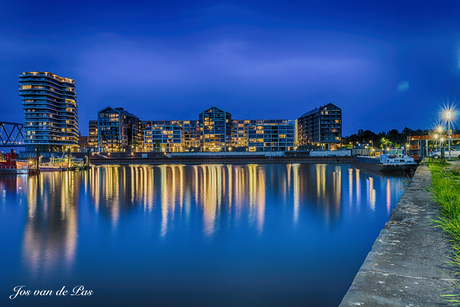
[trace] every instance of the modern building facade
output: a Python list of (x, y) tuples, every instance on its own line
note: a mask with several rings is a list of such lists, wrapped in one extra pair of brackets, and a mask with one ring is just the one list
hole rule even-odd
[(97, 129), (98, 137), (98, 151), (115, 152), (121, 152), (132, 151), (138, 144), (139, 119), (137, 117), (121, 108), (106, 107), (98, 112), (98, 125)]
[(310, 145), (323, 149), (335, 150), (341, 147), (342, 137), (342, 112), (340, 108), (331, 103), (326, 105), (318, 107), (304, 114), (297, 119), (297, 134), (298, 144), (301, 150), (302, 149)]
[(22, 103), (24, 112), (24, 142), (26, 146), (26, 151), (34, 151), (37, 149), (43, 152), (54, 152), (77, 148), (79, 141), (79, 128), (77, 98), (74, 79), (60, 77), (50, 72), (24, 72), (19, 75), (19, 91), (23, 101)]
[(89, 127), (88, 144), (88, 148), (95, 150), (98, 148), (98, 121), (96, 120), (90, 120), (89, 123)]
[(152, 126), (145, 128), (144, 133), (144, 140), (147, 151), (164, 152), (182, 152), (183, 148), (182, 127), (175, 125), (161, 125), (159, 126)]
[(101, 151), (126, 151), (128, 147), (134, 150), (143, 151), (180, 152), (207, 151), (283, 151), (321, 149), (335, 150), (341, 148), (341, 140), (342, 122), (341, 109), (331, 103), (314, 109), (304, 114), (296, 120), (278, 119), (256, 119), (232, 120), (230, 113), (214, 106), (199, 114), (199, 120), (154, 120), (140, 121), (134, 116), (121, 108), (115, 108), (107, 107), (99, 112), (97, 126), (91, 121), (88, 145), (93, 144), (92, 137), (96, 134), (97, 146)]
[[(250, 124), (248, 127), (248, 151), (290, 151), (294, 150), (295, 144), (295, 120), (273, 120), (273, 123)], [(276, 121), (282, 121), (282, 123), (276, 123)]]
[(199, 120), (201, 147), (202, 151), (212, 151), (216, 152), (221, 151), (227, 151), (227, 147), (231, 145), (231, 134), (232, 130), (231, 114), (215, 106), (210, 108), (199, 114)]

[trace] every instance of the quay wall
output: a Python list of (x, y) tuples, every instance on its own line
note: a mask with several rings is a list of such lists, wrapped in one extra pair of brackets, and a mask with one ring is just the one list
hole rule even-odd
[(452, 254), (452, 250), (448, 237), (440, 228), (435, 226), (432, 221), (438, 218), (438, 208), (431, 198), (431, 194), (427, 189), (431, 182), (431, 173), (426, 165), (421, 165), (417, 169), (413, 178), (393, 210), (389, 220), (375, 242), (371, 250), (357, 274), (351, 286), (342, 301), (339, 307), (363, 306), (451, 306), (446, 301), (449, 297), (444, 296), (458, 291), (458, 286), (453, 288), (454, 282), (458, 283), (454, 270), (447, 262)]
[(160, 158), (135, 158), (137, 157), (129, 158), (97, 158), (91, 157), (90, 161), (92, 165), (121, 165), (144, 164), (152, 165), (171, 164), (252, 164), (271, 164), (304, 163), (316, 164), (320, 163), (325, 164), (350, 164), (354, 163), (354, 157), (228, 157), (224, 158), (214, 157), (196, 157), (166, 158), (168, 157)]

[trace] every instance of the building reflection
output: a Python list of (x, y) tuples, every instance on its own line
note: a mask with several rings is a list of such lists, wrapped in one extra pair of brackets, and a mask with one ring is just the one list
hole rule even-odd
[(28, 201), (28, 214), (24, 232), (23, 243), (23, 259), (33, 276), (40, 278), (48, 274), (52, 273), (54, 269), (61, 266), (65, 269), (70, 269), (74, 263), (77, 246), (78, 230), (78, 193), (80, 180), (75, 180), (76, 173), (72, 172), (67, 172), (59, 173), (45, 173), (35, 176), (29, 178), (27, 195)]
[[(219, 165), (207, 164), (190, 166), (178, 165), (141, 166), (136, 165), (123, 167), (117, 166), (94, 167), (89, 174), (89, 192), (96, 211), (104, 212), (110, 219), (114, 228), (124, 213), (141, 206), (146, 214), (155, 214), (160, 236), (165, 238), (173, 227), (200, 215), (204, 236), (211, 237), (226, 223), (247, 222), (250, 227), (254, 227), (261, 234), (265, 229), (267, 203), (279, 203), (286, 207), (285, 211), (291, 214), (294, 224), (298, 223), (303, 212), (320, 216), (329, 223), (339, 219), (343, 209), (342, 204), (354, 210), (375, 209), (376, 203), (376, 185), (382, 185), (382, 178), (368, 174), (346, 165), (307, 164), (269, 165)], [(390, 188), (390, 181), (385, 181), (387, 192)], [(348, 176), (343, 176), (342, 172), (348, 172)], [(388, 193), (388, 207), (391, 201)]]
[(110, 217), (113, 227), (116, 227), (121, 215), (124, 211), (128, 211), (139, 205), (143, 206), (144, 211), (148, 212), (153, 210), (156, 196), (162, 192), (155, 189), (155, 184), (157, 180), (154, 176), (154, 172), (150, 166), (135, 166), (123, 167), (115, 166), (94, 167), (90, 170), (89, 177), (89, 193), (96, 212), (101, 211)]

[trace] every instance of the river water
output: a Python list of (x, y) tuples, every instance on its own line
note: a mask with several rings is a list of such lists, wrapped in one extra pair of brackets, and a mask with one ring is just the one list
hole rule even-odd
[[(0, 176), (0, 306), (161, 306), (337, 306), (348, 289), (353, 279), (404, 190), (405, 177), (389, 177), (356, 169), (353, 165), (297, 164), (253, 165), (218, 165), (106, 166), (78, 172), (43, 173), (38, 176)], [(68, 295), (55, 295), (64, 287)], [(13, 290), (17, 286), (23, 286), (20, 291)]]

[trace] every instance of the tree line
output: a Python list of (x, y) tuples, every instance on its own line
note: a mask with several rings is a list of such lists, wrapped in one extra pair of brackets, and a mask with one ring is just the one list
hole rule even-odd
[(432, 129), (421, 130), (423, 129), (412, 130), (406, 126), (400, 133), (397, 129), (393, 129), (386, 132), (374, 133), (373, 131), (367, 130), (359, 129), (357, 133), (349, 136), (343, 137), (343, 146), (348, 147), (360, 145), (363, 146), (369, 144), (369, 146), (373, 146), (374, 148), (393, 147), (399, 147), (407, 143), (408, 137), (410, 135), (428, 135), (433, 133)]

